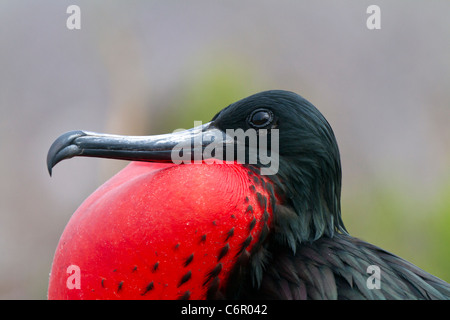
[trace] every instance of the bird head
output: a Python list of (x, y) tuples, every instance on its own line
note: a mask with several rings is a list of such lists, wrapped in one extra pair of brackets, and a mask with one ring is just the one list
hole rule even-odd
[[(279, 203), (285, 207), (278, 207), (278, 214), (274, 214), (274, 223), (277, 228), (274, 232), (278, 233), (276, 238), (287, 243), (294, 252), (297, 245), (305, 241), (313, 241), (324, 235), (332, 237), (335, 232), (346, 232), (341, 216), (340, 205), (341, 181), (341, 169), (339, 149), (331, 126), (318, 109), (308, 101), (299, 95), (289, 91), (273, 90), (259, 93), (248, 97), (230, 105), (217, 114), (212, 120), (212, 124), (223, 132), (230, 128), (240, 128), (246, 130), (267, 131), (268, 147), (273, 154), (277, 153), (275, 158), (278, 162), (275, 173), (268, 170), (268, 176), (274, 184), (277, 194), (280, 199)], [(266, 168), (258, 156), (258, 162), (250, 165), (260, 169)], [(273, 130), (277, 135), (276, 139), (272, 139)], [(262, 153), (258, 149), (257, 154)]]
[[(313, 241), (323, 236), (332, 236), (336, 232), (346, 232), (340, 214), (341, 169), (337, 143), (330, 125), (320, 112), (304, 98), (292, 92), (273, 90), (256, 94), (229, 105), (212, 118), (210, 122), (190, 129), (162, 135), (134, 137), (95, 133), (86, 131), (71, 131), (60, 136), (50, 148), (47, 159), (48, 172), (60, 161), (77, 156), (109, 158), (135, 161), (89, 197), (75, 213), (65, 230), (55, 255), (50, 282), (49, 297), (68, 297), (64, 266), (83, 263), (82, 271), (88, 274), (89, 290), (84, 290), (82, 296), (89, 297), (112, 286), (107, 297), (136, 292), (143, 296), (155, 293), (154, 298), (185, 297), (189, 298), (216, 297), (233, 287), (230, 282), (240, 276), (251, 277), (254, 286), (258, 286), (271, 251), (278, 246), (284, 246), (295, 252), (300, 243)], [(121, 265), (121, 274), (113, 269), (112, 265)], [(102, 262), (91, 257), (96, 254), (101, 257)]]

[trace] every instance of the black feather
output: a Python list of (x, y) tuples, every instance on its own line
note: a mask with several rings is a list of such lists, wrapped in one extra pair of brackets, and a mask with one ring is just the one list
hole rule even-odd
[[(272, 214), (271, 222), (264, 231), (263, 236), (249, 254), (246, 249), (250, 243), (251, 237), (242, 242), (237, 261), (228, 279), (225, 298), (240, 298), (255, 299), (259, 298), (276, 299), (450, 299), (450, 285), (400, 258), (377, 247), (349, 235), (341, 218), (341, 194), (342, 176), (339, 149), (331, 126), (322, 114), (307, 100), (292, 92), (275, 90), (258, 93), (232, 104), (213, 117), (212, 125), (222, 130), (239, 128), (245, 130), (249, 128), (248, 117), (255, 110), (261, 108), (268, 109), (273, 115), (273, 122), (267, 127), (269, 136), (275, 127), (279, 133), (279, 170), (275, 174), (266, 176), (262, 179), (260, 168), (265, 167), (260, 163), (248, 165), (252, 183), (262, 182), (263, 189), (270, 194), (267, 198), (257, 191), (254, 185), (250, 187), (252, 194), (256, 194), (258, 204), (263, 209), (268, 209)], [(367, 282), (371, 274), (367, 273), (368, 266), (378, 266), (381, 272), (379, 289), (370, 289)], [(268, 199), (271, 208), (266, 208)], [(249, 206), (247, 213), (253, 209)]]
[[(287, 248), (283, 250), (271, 251), (272, 256), (265, 266), (265, 270), (260, 287), (247, 286), (240, 298), (283, 299), (296, 298), (310, 299), (450, 299), (450, 285), (443, 281), (427, 273), (410, 263), (384, 250), (358, 239), (345, 234), (335, 234), (333, 238), (321, 238), (311, 243), (300, 246), (295, 254)], [(380, 289), (368, 289), (367, 280), (371, 274), (367, 273), (367, 266), (378, 263), (381, 270)], [(330, 259), (326, 259), (318, 254), (322, 252), (340, 252)]]

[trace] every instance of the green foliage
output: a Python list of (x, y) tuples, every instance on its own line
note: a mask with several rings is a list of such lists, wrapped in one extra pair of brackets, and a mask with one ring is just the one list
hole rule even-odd
[(243, 62), (228, 58), (218, 64), (215, 59), (209, 66), (208, 62), (202, 62), (200, 68), (194, 75), (190, 75), (189, 80), (183, 84), (183, 89), (179, 91), (166, 111), (168, 115), (160, 117), (162, 119), (168, 119), (169, 123), (163, 124), (174, 129), (182, 128), (187, 129), (193, 127), (193, 121), (198, 121), (207, 122), (219, 111), (230, 104), (256, 92), (256, 82), (249, 69)]
[(410, 186), (401, 183), (395, 184), (390, 183), (394, 177), (384, 178), (376, 183), (362, 188), (350, 188), (344, 191), (342, 202), (344, 222), (349, 232), (353, 235), (400, 256), (432, 274), (448, 282), (450, 281), (450, 178), (435, 195), (427, 198), (413, 190)]
[(450, 282), (450, 175), (436, 197), (432, 213), (434, 217), (431, 222), (429, 228), (431, 236), (433, 263), (430, 267), (436, 270), (436, 274), (441, 274), (444, 279), (448, 282)]

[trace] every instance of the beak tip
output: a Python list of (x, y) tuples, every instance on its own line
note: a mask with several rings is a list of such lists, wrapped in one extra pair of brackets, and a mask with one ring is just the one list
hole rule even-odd
[(52, 176), (52, 168), (59, 162), (63, 160), (71, 157), (77, 154), (79, 150), (77, 147), (72, 146), (72, 144), (75, 139), (86, 135), (86, 133), (82, 131), (71, 131), (62, 135), (54, 141), (49, 150), (47, 156), (47, 168), (50, 176)]
[(54, 159), (55, 155), (51, 152), (48, 152), (46, 161), (48, 173), (49, 173), (50, 177), (52, 176), (52, 168), (53, 168), (55, 164), (54, 163)]
[(52, 175), (52, 166), (47, 165), (48, 171), (50, 178)]

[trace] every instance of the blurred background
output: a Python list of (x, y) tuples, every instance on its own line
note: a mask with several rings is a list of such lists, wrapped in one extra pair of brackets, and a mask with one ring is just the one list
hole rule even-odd
[[(334, 129), (340, 148), (343, 167), (343, 219), (351, 234), (399, 255), (440, 278), (450, 282), (450, 36), (450, 1), (287, 1), (244, 1), (240, 0), (218, 1), (53, 1), (1, 0), (0, 8), (0, 299), (46, 299), (48, 278), (55, 248), (66, 224), (75, 210), (89, 194), (128, 163), (121, 161), (77, 158), (57, 164), (50, 179), (46, 166), (46, 154), (52, 142), (62, 133), (76, 129), (118, 134), (141, 135), (171, 132), (178, 128), (191, 128), (194, 120), (208, 121), (223, 107), (248, 95), (268, 89), (283, 89), (298, 92), (321, 110)], [(368, 30), (366, 9), (372, 3), (381, 7), (381, 30)], [(74, 3), (81, 8), (81, 30), (68, 30), (66, 8)]]

